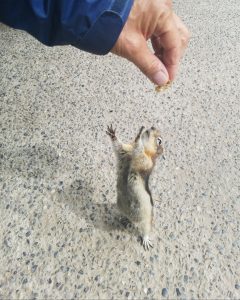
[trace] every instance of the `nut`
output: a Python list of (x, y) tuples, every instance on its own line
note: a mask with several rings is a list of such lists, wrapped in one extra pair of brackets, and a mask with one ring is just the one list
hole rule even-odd
[(161, 85), (159, 85), (155, 87), (155, 89), (157, 92), (161, 92), (167, 90), (165, 89), (169, 89), (167, 88), (171, 85), (171, 81), (169, 81), (164, 85), (159, 86)]

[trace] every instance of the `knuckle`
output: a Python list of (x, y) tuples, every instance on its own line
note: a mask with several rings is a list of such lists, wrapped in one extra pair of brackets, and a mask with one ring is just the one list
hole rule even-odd
[(158, 15), (161, 19), (164, 18), (168, 17), (172, 12), (172, 1), (170, 0), (161, 0), (157, 1), (152, 1), (153, 8), (157, 13), (158, 11)]
[(189, 41), (189, 39), (185, 36), (184, 35), (181, 39), (182, 43), (183, 46), (187, 46), (187, 45)]
[(169, 6), (165, 4), (162, 5), (161, 13), (161, 17), (167, 18), (172, 16), (173, 14), (173, 13)]
[(191, 36), (190, 32), (186, 26), (184, 27), (185, 31), (184, 29), (184, 34), (187, 40), (189, 40)]
[(166, 5), (171, 8), (172, 6), (172, 0), (165, 0)]
[(153, 10), (156, 14), (157, 15), (161, 14), (165, 14), (166, 12), (171, 11), (172, 5), (172, 1), (170, 0), (162, 0), (158, 1), (148, 1), (151, 2), (151, 6), (152, 12)]
[(183, 36), (182, 37), (182, 42), (184, 46), (187, 46), (189, 42), (191, 35), (189, 31), (187, 30)]

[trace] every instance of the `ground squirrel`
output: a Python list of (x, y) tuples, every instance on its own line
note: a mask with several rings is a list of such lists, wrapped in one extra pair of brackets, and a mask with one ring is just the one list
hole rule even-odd
[(116, 132), (111, 125), (108, 127), (106, 132), (111, 138), (117, 158), (118, 163), (117, 180), (117, 204), (120, 211), (128, 221), (135, 223), (138, 226), (141, 236), (144, 249), (148, 249), (153, 246), (149, 236), (151, 230), (153, 214), (153, 201), (149, 186), (149, 177), (153, 169), (157, 157), (162, 154), (163, 150), (162, 145), (162, 140), (160, 136), (160, 133), (156, 128), (152, 127), (146, 131), (142, 126), (132, 144), (124, 144), (116, 137)]

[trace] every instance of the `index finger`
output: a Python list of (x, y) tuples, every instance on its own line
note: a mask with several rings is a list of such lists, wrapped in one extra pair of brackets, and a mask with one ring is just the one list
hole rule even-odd
[(161, 54), (161, 59), (163, 63), (168, 71), (170, 80), (173, 80), (177, 72), (178, 67), (181, 56), (182, 50), (182, 44), (180, 34), (174, 19), (172, 13), (163, 21), (159, 20), (158, 24), (154, 33), (154, 43), (156, 55)]

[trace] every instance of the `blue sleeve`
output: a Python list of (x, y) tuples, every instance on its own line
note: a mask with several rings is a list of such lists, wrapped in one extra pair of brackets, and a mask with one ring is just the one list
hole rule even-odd
[(17, 29), (21, 29), (26, 31), (32, 35), (44, 44), (49, 46), (60, 45), (73, 45), (82, 50), (101, 55), (108, 53), (112, 48), (117, 40), (120, 33), (127, 19), (133, 3), (133, 0), (40, 0), (0, 0), (0, 22)]

